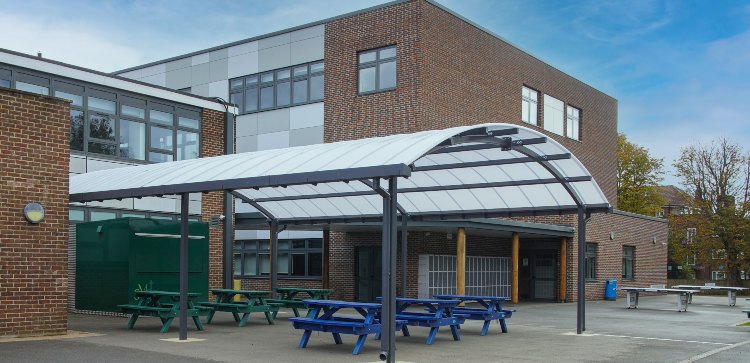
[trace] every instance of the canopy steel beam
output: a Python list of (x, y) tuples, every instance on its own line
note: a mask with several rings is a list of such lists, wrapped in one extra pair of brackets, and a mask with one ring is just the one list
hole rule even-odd
[[(451, 153), (458, 152), (492, 149), (503, 146), (498, 143), (501, 142), (485, 143), (490, 140), (489, 136), (481, 139), (483, 143), (472, 144), (468, 145), (449, 146), (445, 146), (427, 153), (426, 155), (431, 154)], [(511, 141), (513, 146), (520, 146), (524, 145), (541, 144), (547, 141), (547, 137), (540, 137), (538, 138), (520, 139)], [(465, 141), (468, 142), (481, 142), (476, 140), (474, 141)]]
[[(560, 181), (555, 178), (549, 178), (545, 179), (522, 180), (512, 181), (451, 185), (424, 187), (406, 188), (400, 189), (398, 193), (409, 193), (452, 190), (475, 189), (501, 187), (548, 184), (558, 183)], [(302, 200), (357, 196), (380, 194), (373, 186), (373, 190), (321, 194), (315, 195), (311, 194), (307, 195), (294, 195), (278, 197), (259, 198), (251, 199), (255, 203)], [(591, 176), (579, 176), (565, 179), (569, 182), (583, 182), (592, 180)], [(370, 181), (361, 181), (365, 184), (372, 187)], [(399, 211), (404, 212), (402, 208), (399, 205)]]
[[(454, 169), (468, 168), (488, 166), (494, 166), (514, 164), (536, 162), (534, 158), (527, 157), (515, 158), (481, 161), (459, 163), (417, 166), (413, 168), (413, 172), (419, 172), (439, 170)], [(547, 160), (560, 160), (569, 159), (573, 156), (569, 153), (562, 154), (554, 154), (542, 156)]]

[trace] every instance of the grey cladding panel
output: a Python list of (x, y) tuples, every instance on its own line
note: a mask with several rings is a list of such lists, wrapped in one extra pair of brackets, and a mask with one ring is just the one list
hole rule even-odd
[(210, 67), (210, 78), (209, 82), (219, 81), (228, 79), (228, 59), (225, 58), (220, 60), (212, 61), (209, 63)]
[(166, 75), (166, 87), (175, 89), (179, 89), (183, 88), (190, 87), (192, 83), (191, 67), (187, 67), (189, 68), (184, 68), (167, 72)]
[(209, 63), (203, 63), (191, 67), (191, 73), (192, 77), (191, 84), (196, 85), (206, 84), (210, 82), (209, 71)]
[(192, 57), (186, 57), (188, 58), (184, 58), (172, 61), (168, 63), (166, 63), (166, 72), (193, 66), (192, 65)]
[(310, 62), (322, 59), (324, 58), (324, 37), (315, 37), (291, 43), (291, 64), (297, 64)]
[(263, 134), (289, 130), (290, 126), (290, 113), (289, 108), (282, 109), (258, 113), (258, 134)]
[(258, 40), (258, 49), (263, 49), (275, 47), (281, 45), (290, 43), (291, 40), (290, 33), (286, 33), (275, 36)]
[(209, 53), (209, 61), (214, 61), (227, 58), (228, 56), (228, 48), (224, 48), (222, 49), (216, 50)]
[(318, 126), (309, 128), (290, 130), (290, 146), (298, 146), (318, 144), (324, 143), (323, 142), (324, 137), (323, 132), (323, 126)]
[(290, 44), (287, 44), (279, 46), (273, 48), (263, 49), (259, 51), (259, 67), (258, 71), (261, 72), (278, 68), (286, 67), (291, 65), (290, 60)]

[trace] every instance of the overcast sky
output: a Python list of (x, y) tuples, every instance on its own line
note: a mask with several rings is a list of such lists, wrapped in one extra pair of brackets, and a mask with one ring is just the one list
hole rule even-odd
[[(723, 136), (745, 145), (750, 138), (750, 4), (746, 1), (664, 1), (648, 0), (620, 1), (590, 0), (569, 1), (515, 0), (439, 0), (446, 6), (560, 69), (618, 99), (619, 105), (619, 129), (633, 141), (648, 148), (668, 166), (679, 155), (679, 147)], [(41, 51), (45, 57), (107, 72), (126, 68), (342, 14), (384, 2), (359, 0), (194, 1), (71, 1), (4, 0), (0, 2), (0, 47), (32, 54)], [(675, 183), (675, 178), (668, 176), (666, 182)]]

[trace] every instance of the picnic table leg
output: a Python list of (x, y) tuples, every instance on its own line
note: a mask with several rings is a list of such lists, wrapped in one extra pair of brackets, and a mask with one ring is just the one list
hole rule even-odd
[(410, 336), (410, 331), (409, 333), (408, 326), (405, 324), (403, 324), (401, 331), (402, 329), (403, 336), (408, 337)]
[(203, 331), (205, 329), (200, 321), (198, 314), (192, 317), (192, 318), (196, 326), (196, 327), (199, 331)]
[[(273, 317), (271, 312), (264, 312), (266, 318), (270, 326), (275, 324), (274, 317)], [(273, 313), (275, 313), (274, 311)]]
[(133, 314), (132, 314), (128, 322), (128, 329), (132, 329), (139, 316), (139, 314), (135, 313)]
[(501, 318), (503, 319), (499, 319), (499, 321), (501, 328), (502, 333), (508, 333), (508, 331), (506, 323), (505, 318)]
[(214, 308), (209, 311), (209, 313), (206, 320), (206, 324), (210, 324), (214, 316), (215, 312)]
[(679, 293), (678, 295), (677, 293), (677, 298), (678, 312), (687, 311), (687, 293)]
[(461, 340), (460, 333), (457, 328), (457, 325), (450, 325), (451, 330), (453, 337), (455, 341), (459, 341)]
[(736, 304), (736, 293), (735, 291), (729, 290), (728, 293), (728, 300), (729, 306), (735, 306)]
[(426, 344), (430, 345), (433, 344), (435, 338), (438, 332), (439, 328), (440, 327), (432, 327), (428, 335), (428, 337), (426, 343)]
[(341, 337), (339, 333), (332, 333), (335, 343), (336, 344), (342, 344), (342, 342)]
[[(298, 310), (296, 307), (293, 307), (292, 309), (295, 316), (296, 317), (300, 317)], [(309, 315), (309, 312), (308, 313)]]
[(239, 321), (239, 327), (243, 327), (245, 326), (250, 315), (250, 313), (244, 313), (242, 317)]
[(491, 322), (491, 320), (485, 320), (483, 324), (482, 330), (480, 336), (486, 336), (486, 335), (488, 332)]
[(298, 347), (301, 348), (305, 348), (310, 338), (312, 330), (305, 330), (303, 334)]
[(365, 343), (367, 336), (367, 334), (363, 334), (358, 336), (358, 338), (352, 353), (354, 355), (358, 355), (363, 347)]
[(234, 318), (235, 322), (240, 322), (241, 319), (240, 318), (238, 314), (239, 313), (233, 312), (232, 313), (232, 314)]
[(171, 324), (174, 318), (175, 317), (168, 317), (164, 323), (160, 331), (160, 333), (165, 333), (168, 331)]

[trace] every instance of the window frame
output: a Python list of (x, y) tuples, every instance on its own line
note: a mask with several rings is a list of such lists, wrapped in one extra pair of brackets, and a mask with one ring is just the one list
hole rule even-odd
[(586, 242), (585, 261), (585, 279), (587, 282), (592, 281), (596, 281), (597, 277), (597, 264), (598, 244), (589, 242)]
[[(623, 245), (622, 256), (622, 280), (635, 280), (635, 246)], [(630, 273), (628, 276), (626, 273), (626, 264), (630, 265)], [(625, 254), (628, 249), (630, 252), (629, 254)]]
[[(304, 105), (314, 103), (323, 102), (323, 98), (317, 99), (311, 99), (312, 89), (312, 85), (311, 78), (320, 76), (323, 77), (323, 91), (325, 88), (325, 61), (321, 59), (316, 61), (298, 64), (251, 74), (230, 79), (228, 83), (230, 102), (238, 105), (239, 115), (258, 113)], [(306, 81), (306, 89), (305, 101), (295, 102), (294, 83), (301, 81)], [(288, 83), (289, 87), (288, 103), (283, 105), (279, 105), (278, 85), (284, 83)], [(262, 89), (271, 87), (271, 93), (272, 103), (270, 107), (262, 108), (261, 103)], [(255, 103), (256, 107), (252, 110), (248, 110), (248, 95), (251, 90), (255, 91)], [(305, 67), (305, 73), (300, 75), (295, 76), (294, 70), (301, 67)], [(284, 78), (279, 78), (279, 73), (289, 71), (289, 76)], [(266, 81), (262, 81), (262, 75), (271, 75), (272, 79)], [(319, 64), (323, 65), (314, 71), (313, 66)], [(253, 83), (249, 83), (254, 79)]]
[[(277, 254), (277, 259), (280, 254), (288, 254), (286, 273), (278, 273), (279, 278), (283, 279), (310, 280), (318, 280), (322, 279), (322, 268), (321, 275), (314, 275), (310, 274), (310, 255), (316, 253), (321, 255), (321, 267), (323, 257), (322, 238), (292, 238), (288, 239), (279, 239), (276, 246), (282, 246), (286, 244), (285, 248), (279, 247)], [(233, 257), (233, 264), (237, 256), (240, 266), (239, 273), (237, 272), (236, 265), (233, 269), (233, 274), (235, 278), (268, 278), (268, 273), (263, 272), (262, 264), (263, 256), (270, 256), (270, 249), (269, 240), (265, 239), (245, 239), (241, 240), (235, 240), (232, 253)], [(304, 254), (304, 275), (293, 275), (294, 267), (293, 254)], [(255, 271), (251, 274), (245, 270), (245, 260), (251, 256), (255, 256)], [(304, 248), (294, 248), (294, 242), (304, 241)], [(317, 242), (321, 247), (311, 247), (311, 242)]]
[[(522, 88), (521, 99), (522, 103), (521, 114), (521, 121), (527, 124), (539, 127), (540, 114), (539, 110), (540, 102), (539, 98), (540, 92), (533, 88), (523, 85)], [(534, 122), (524, 120), (524, 112), (525, 108), (528, 108), (530, 114), (531, 107), (530, 106), (532, 102), (534, 103), (535, 117), (536, 115)], [(536, 100), (531, 100), (530, 98), (526, 101), (527, 96), (523, 93), (528, 90), (530, 94), (531, 93), (536, 94)]]
[[(565, 104), (565, 136), (570, 139), (578, 141), (581, 141), (581, 118), (582, 111), (580, 108), (573, 106), (569, 104)], [(575, 115), (571, 115), (570, 111), (574, 111), (576, 117), (572, 117)], [(570, 124), (575, 123), (575, 128)]]
[[(359, 51), (356, 55), (357, 73), (357, 94), (361, 96), (390, 91), (394, 90), (398, 88), (398, 51), (396, 43), (386, 46)], [(383, 88), (380, 87), (380, 78), (381, 66), (385, 63), (389, 63), (394, 61), (395, 65), (395, 81), (393, 87)], [(375, 86), (374, 90), (366, 91), (360, 91), (360, 86), (361, 82), (360, 73), (362, 69), (372, 68), (375, 67)], [(375, 52), (375, 60), (360, 63), (360, 54)], [(394, 48), (395, 54), (393, 57), (380, 58), (380, 52), (384, 50)]]

